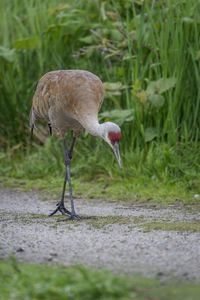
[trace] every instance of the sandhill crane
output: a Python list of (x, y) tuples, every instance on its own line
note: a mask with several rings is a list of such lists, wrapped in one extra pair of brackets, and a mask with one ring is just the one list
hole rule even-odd
[[(36, 127), (35, 124), (36, 120), (43, 119), (47, 121), (51, 133), (52, 130), (56, 132), (63, 140), (64, 144), (64, 159), (66, 170), (61, 200), (58, 202), (57, 207), (49, 216), (53, 216), (58, 210), (63, 214), (67, 215), (72, 219), (78, 219), (79, 217), (75, 211), (72, 191), (70, 171), (70, 166), (74, 145), (77, 137), (81, 131), (85, 130), (94, 136), (100, 137), (108, 143), (113, 150), (119, 165), (121, 168), (121, 161), (119, 147), (119, 141), (121, 137), (121, 132), (120, 128), (117, 124), (110, 122), (99, 124), (98, 115), (103, 100), (104, 92), (103, 85), (100, 79), (95, 75), (90, 72), (82, 70), (59, 70), (46, 73), (39, 81), (32, 101), (32, 106), (30, 114), (30, 122), (31, 132)], [(64, 198), (66, 186), (66, 182), (68, 182), (69, 194), (71, 205), (71, 212), (64, 206)], [(68, 130), (73, 130), (73, 137), (71, 145), (68, 149), (66, 144), (65, 135)]]

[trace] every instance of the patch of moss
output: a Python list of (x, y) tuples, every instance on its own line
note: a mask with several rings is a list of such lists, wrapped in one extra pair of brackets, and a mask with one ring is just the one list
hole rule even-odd
[(33, 223), (37, 221), (37, 222), (41, 222), (45, 221), (48, 217), (47, 215), (41, 214), (35, 214), (31, 213), (27, 214), (21, 213), (13, 213), (3, 212), (1, 213), (0, 214), (0, 219), (3, 221), (12, 221), (19, 222), (27, 224), (29, 224)]
[(100, 216), (96, 217), (91, 217), (83, 220), (86, 224), (98, 229), (100, 229), (106, 226), (113, 225), (113, 224), (124, 225), (132, 225), (140, 223), (143, 221), (143, 218), (138, 217), (120, 216), (104, 216), (102, 217)]
[(78, 226), (84, 224), (96, 229), (101, 229), (107, 226), (114, 225), (112, 224), (122, 225), (135, 226), (136, 224), (140, 224), (145, 221), (143, 217), (118, 216), (83, 216), (78, 220), (73, 221), (68, 218), (68, 217), (60, 215), (59, 215), (55, 217), (55, 218), (57, 222), (53, 224), (53, 227), (58, 227), (56, 226), (60, 223), (65, 224), (73, 224), (73, 226)]
[(147, 231), (157, 230), (170, 231), (177, 231), (182, 232), (186, 231), (193, 232), (200, 232), (200, 221), (196, 220), (194, 221), (184, 221), (170, 222), (166, 222), (154, 221), (142, 224), (142, 228)]

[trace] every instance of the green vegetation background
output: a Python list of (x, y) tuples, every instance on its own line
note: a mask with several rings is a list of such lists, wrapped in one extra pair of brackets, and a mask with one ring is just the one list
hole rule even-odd
[(31, 146), (28, 119), (32, 98), (38, 79), (47, 71), (58, 69), (86, 69), (98, 75), (105, 83), (106, 95), (100, 116), (100, 122), (110, 120), (120, 124), (123, 134), (121, 149), (124, 167), (123, 172), (119, 172), (113, 155), (104, 142), (85, 134), (78, 141), (73, 162), (73, 174), (75, 178), (75, 191), (89, 197), (104, 197), (126, 199), (156, 199), (164, 201), (195, 201), (193, 196), (199, 193), (199, 170), (200, 160), (199, 155), (200, 95), (199, 91), (200, 81), (199, 69), (200, 59), (200, 22), (200, 2), (196, 0), (187, 1), (181, 0), (155, 1), (151, 0), (123, 1), (101, 1), (23, 0), (8, 1), (0, 0), (0, 7), (0, 132), (0, 175), (4, 184), (11, 185), (49, 189), (58, 192), (62, 184), (63, 162), (61, 143), (55, 138), (47, 139), (47, 127), (39, 127)]

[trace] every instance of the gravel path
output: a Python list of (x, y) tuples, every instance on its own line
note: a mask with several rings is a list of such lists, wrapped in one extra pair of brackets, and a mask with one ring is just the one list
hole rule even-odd
[(200, 214), (177, 207), (159, 208), (155, 206), (149, 206), (132, 204), (124, 205), (117, 203), (110, 203), (97, 200), (88, 200), (76, 199), (76, 209), (83, 217), (81, 221), (68, 221), (62, 216), (47, 217), (46, 215), (55, 208), (56, 200), (45, 201), (36, 193), (26, 193), (5, 189), (0, 189), (0, 259), (4, 259), (13, 254), (21, 261), (58, 263), (66, 265), (77, 264), (85, 264), (89, 266), (108, 268), (116, 273), (139, 274), (149, 277), (158, 277), (163, 280), (174, 279), (172, 278), (200, 281), (200, 233), (154, 230), (149, 232), (142, 227), (143, 223), (155, 221), (200, 221)]

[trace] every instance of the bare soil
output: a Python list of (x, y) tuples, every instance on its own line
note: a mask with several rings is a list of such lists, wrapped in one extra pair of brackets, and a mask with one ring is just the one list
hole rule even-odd
[(77, 211), (82, 218), (77, 221), (70, 221), (67, 217), (59, 215), (51, 217), (47, 216), (55, 207), (57, 201), (55, 199), (43, 200), (39, 193), (32, 192), (22, 192), (6, 189), (0, 189), (0, 259), (5, 259), (14, 254), (19, 261), (68, 265), (83, 264), (98, 268), (106, 268), (121, 274), (138, 274), (148, 277), (158, 277), (162, 280), (182, 279), (196, 281), (200, 281), (200, 232), (184, 231), (146, 230), (143, 225), (156, 221), (163, 222), (200, 222), (200, 215), (198, 211), (177, 206), (159, 207), (155, 205), (124, 203), (93, 200), (76, 199), (75, 202)]

